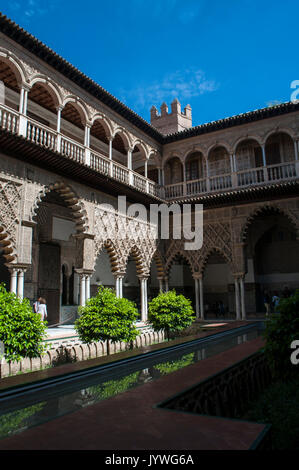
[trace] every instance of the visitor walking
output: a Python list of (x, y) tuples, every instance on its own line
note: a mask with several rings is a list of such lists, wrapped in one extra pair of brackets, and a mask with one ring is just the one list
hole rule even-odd
[(267, 291), (265, 289), (264, 294), (264, 305), (266, 309), (266, 316), (268, 316), (270, 312), (270, 297)]
[(35, 313), (38, 313), (38, 308), (40, 303), (41, 297), (40, 297), (34, 302), (33, 307), (33, 309)]
[(37, 313), (40, 314), (42, 322), (43, 321), (47, 318), (47, 313), (46, 300), (44, 298), (40, 298), (39, 301)]
[(272, 299), (272, 303), (274, 312), (277, 312), (277, 308), (279, 304), (280, 300), (279, 295), (278, 297), (278, 293), (279, 292), (275, 291), (273, 296)]

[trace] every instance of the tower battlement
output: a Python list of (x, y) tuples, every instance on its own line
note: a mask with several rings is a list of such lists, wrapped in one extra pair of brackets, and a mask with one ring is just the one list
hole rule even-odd
[(188, 104), (184, 109), (184, 111), (181, 110), (181, 104), (176, 97), (171, 104), (171, 111), (169, 114), (167, 105), (164, 101), (160, 108), (160, 114), (155, 106), (152, 106), (151, 111), (151, 125), (165, 135), (178, 132), (188, 128), (192, 127), (192, 113), (191, 106)]

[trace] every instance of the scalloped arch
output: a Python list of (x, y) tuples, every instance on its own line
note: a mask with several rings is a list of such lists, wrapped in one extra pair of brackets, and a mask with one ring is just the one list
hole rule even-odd
[(40, 192), (32, 208), (31, 213), (31, 219), (33, 220), (37, 215), (38, 208), (40, 203), (47, 194), (53, 191), (57, 192), (62, 198), (72, 213), (76, 224), (76, 229), (77, 233), (86, 233), (88, 230), (88, 224), (87, 213), (82, 202), (71, 187), (71, 186), (63, 182), (57, 182), (44, 187)]
[(206, 266), (208, 262), (208, 258), (209, 258), (211, 254), (215, 253), (219, 254), (223, 258), (230, 268), (232, 273), (234, 271), (232, 262), (222, 249), (222, 248), (215, 246), (211, 246), (213, 247), (209, 247), (209, 248), (200, 261), (199, 266), (199, 271), (202, 275), (204, 273)]
[(241, 242), (246, 242), (248, 234), (248, 230), (256, 217), (263, 214), (279, 214), (287, 218), (294, 228), (295, 229), (297, 238), (299, 239), (299, 222), (297, 218), (287, 210), (277, 205), (269, 204), (258, 207), (247, 217), (245, 224), (241, 227), (240, 236), (239, 238)]
[(171, 255), (168, 259), (165, 266), (165, 272), (169, 277), (170, 270), (175, 259), (178, 255), (182, 256), (187, 262), (191, 270), (192, 274), (195, 272), (194, 266), (191, 260), (192, 259), (189, 259), (186, 253), (183, 249), (179, 248), (177, 248)]

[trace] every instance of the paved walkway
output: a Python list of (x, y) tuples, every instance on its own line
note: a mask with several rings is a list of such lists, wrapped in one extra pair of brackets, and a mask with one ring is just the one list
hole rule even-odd
[(259, 338), (242, 344), (222, 353), (199, 362), (119, 395), (43, 424), (1, 441), (0, 450), (13, 449), (73, 450), (79, 449), (132, 450), (243, 450), (250, 448), (261, 432), (265, 429), (265, 425), (254, 423), (192, 414), (156, 408), (157, 404), (212, 375), (255, 352), (263, 345), (263, 340)]

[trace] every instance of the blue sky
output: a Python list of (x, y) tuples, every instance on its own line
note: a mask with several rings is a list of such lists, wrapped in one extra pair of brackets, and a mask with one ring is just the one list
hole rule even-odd
[(293, 80), (299, 80), (299, 36), (298, 32), (299, 2), (286, 0), (238, 0), (115, 0), (111, 1), (103, 0), (0, 0), (1, 11), (78, 68), (148, 121), (150, 117), (150, 107), (154, 104), (159, 108), (164, 100), (169, 106), (174, 97), (178, 97), (183, 108), (188, 104), (192, 106), (193, 126), (267, 106), (271, 103), (290, 101), (291, 90), (290, 85)]

